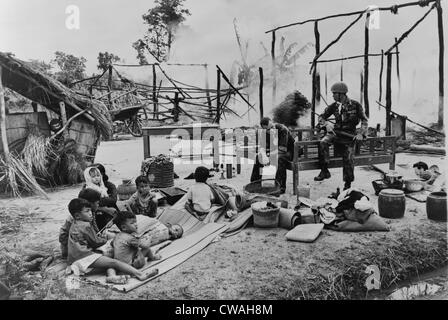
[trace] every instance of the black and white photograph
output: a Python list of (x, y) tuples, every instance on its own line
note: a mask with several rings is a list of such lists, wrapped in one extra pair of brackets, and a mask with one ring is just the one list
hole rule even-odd
[[(445, 50), (448, 4), (447, 0), (130, 0), (0, 0), (0, 300), (113, 300), (142, 301), (171, 319), (256, 316), (264, 319), (280, 314), (279, 301), (290, 301), (282, 312), (300, 309), (301, 303), (319, 300), (358, 301), (448, 300), (447, 206), (445, 124), (447, 65)], [(152, 301), (170, 301), (163, 309)]]

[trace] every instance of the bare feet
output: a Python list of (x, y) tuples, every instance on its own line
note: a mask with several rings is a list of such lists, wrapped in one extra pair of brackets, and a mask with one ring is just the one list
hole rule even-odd
[(125, 275), (118, 275), (116, 276), (112, 276), (106, 277), (106, 281), (107, 283), (120, 284), (126, 284), (128, 281), (130, 277), (131, 276)]
[(163, 257), (159, 254), (153, 254), (151, 258), (151, 260), (159, 260)]
[(144, 273), (140, 273), (140, 275), (137, 275), (136, 278), (141, 281), (147, 280), (148, 279), (158, 274), (158, 269), (152, 269), (148, 272)]

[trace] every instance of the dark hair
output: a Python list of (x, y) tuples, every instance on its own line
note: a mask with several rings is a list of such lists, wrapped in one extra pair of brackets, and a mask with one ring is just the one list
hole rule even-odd
[(271, 119), (268, 117), (263, 117), (260, 122), (260, 125), (263, 126), (265, 125), (266, 126), (270, 123)]
[(100, 172), (103, 178), (103, 181), (106, 182), (110, 179), (109, 178), (106, 174), (105, 168), (102, 164), (98, 163), (96, 163), (91, 166), (97, 167)]
[(74, 218), (75, 216), (75, 214), (81, 212), (83, 208), (90, 208), (91, 206), (89, 202), (87, 200), (79, 198), (75, 198), (70, 201), (68, 205), (68, 209), (70, 213)]
[(419, 169), (422, 169), (422, 167), (425, 171), (428, 170), (428, 165), (425, 163), (420, 161), (420, 162), (415, 163), (413, 166), (414, 169), (415, 167)]
[(136, 217), (136, 216), (133, 212), (127, 211), (122, 211), (118, 212), (116, 217), (114, 218), (114, 222), (117, 227), (121, 230), (122, 225), (129, 219), (135, 219)]
[(101, 197), (101, 193), (96, 190), (90, 188), (86, 188), (81, 190), (78, 196), (78, 198), (81, 198), (90, 202), (91, 203), (98, 201), (100, 201)]
[(200, 166), (195, 169), (194, 177), (196, 182), (201, 182), (205, 183), (207, 180), (209, 176), (209, 171), (206, 167), (202, 166)]
[(146, 177), (148, 176), (140, 175), (142, 176), (139, 176), (135, 179), (135, 183), (138, 188), (139, 183), (144, 183), (148, 184), (150, 183), (148, 178)]

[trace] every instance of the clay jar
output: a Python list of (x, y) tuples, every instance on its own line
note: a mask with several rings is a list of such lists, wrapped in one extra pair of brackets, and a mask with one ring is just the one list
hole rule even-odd
[(117, 190), (118, 200), (122, 201), (127, 200), (137, 191), (136, 185), (129, 179), (122, 179), (122, 184), (117, 187)]

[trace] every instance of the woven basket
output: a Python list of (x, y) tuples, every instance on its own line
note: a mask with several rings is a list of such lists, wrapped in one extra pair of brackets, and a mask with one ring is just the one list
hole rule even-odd
[(254, 226), (264, 228), (274, 228), (278, 226), (279, 220), (279, 213), (280, 209), (279, 207), (273, 208), (266, 208), (266, 202), (262, 201), (263, 202), (257, 202), (252, 204), (251, 207), (253, 214)]
[(172, 162), (166, 163), (161, 164), (153, 163), (149, 166), (149, 169), (147, 175), (151, 187), (160, 188), (166, 188), (174, 186), (174, 166)]

